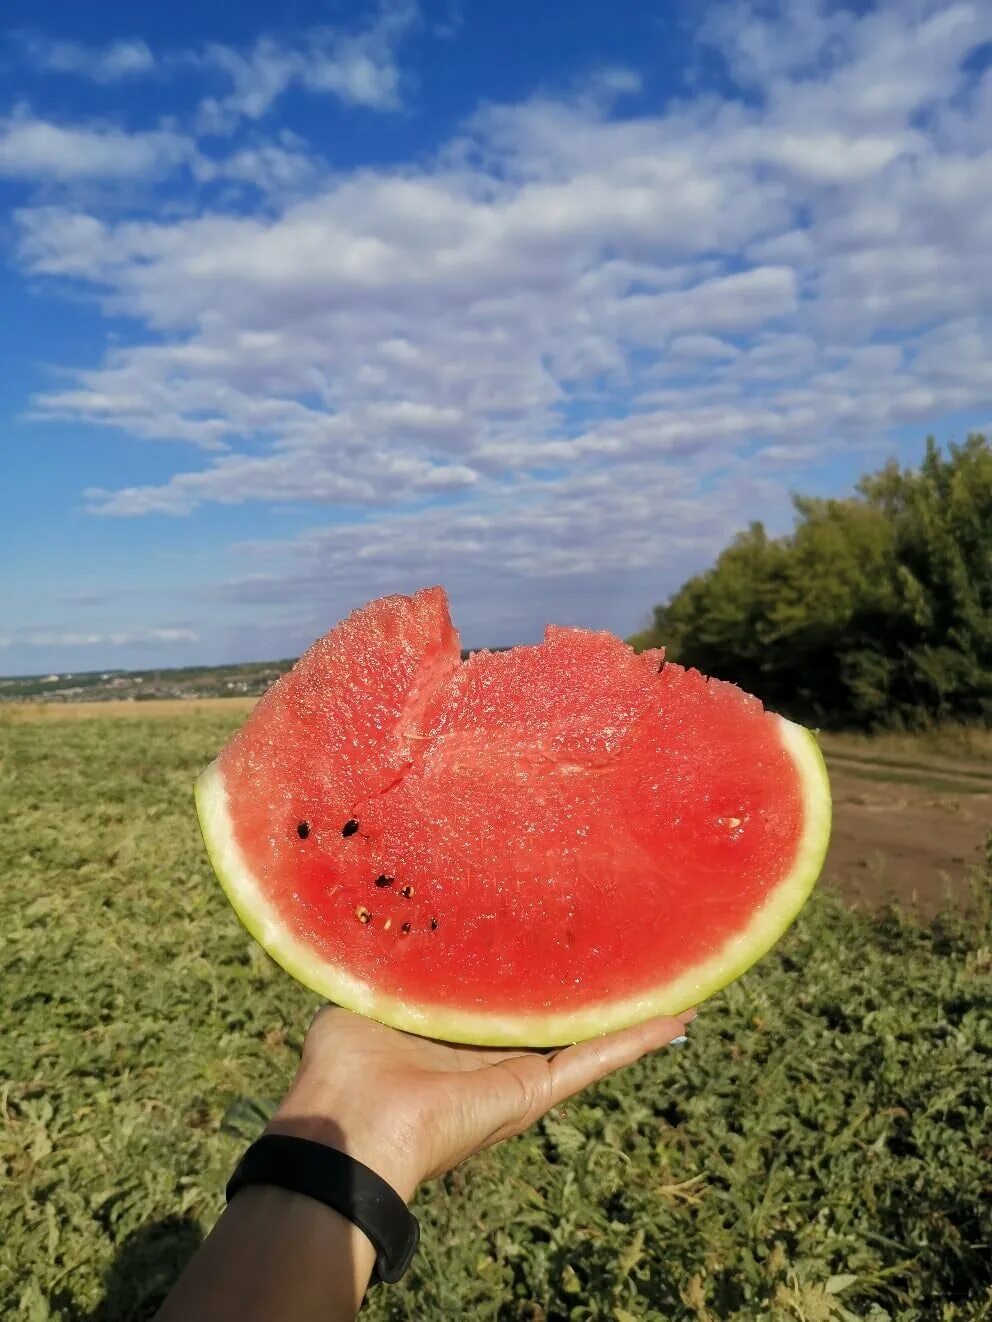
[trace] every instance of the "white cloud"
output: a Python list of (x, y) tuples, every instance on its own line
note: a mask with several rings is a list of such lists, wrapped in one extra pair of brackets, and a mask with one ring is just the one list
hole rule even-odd
[(196, 167), (196, 173), (200, 179), (227, 179), (253, 185), (263, 192), (286, 196), (304, 187), (314, 179), (318, 171), (317, 163), (298, 145), (290, 147), (279, 143), (264, 143), (257, 146), (243, 148), (224, 158), (209, 160), (201, 157)]
[(741, 350), (716, 336), (703, 334), (677, 335), (669, 344), (669, 355), (675, 359), (695, 359), (710, 360), (728, 359), (738, 357)]
[(836, 61), (840, 49), (849, 42), (855, 18), (852, 13), (838, 6), (830, 9), (818, 0), (791, 0), (786, 14), (784, 5), (762, 10), (747, 0), (733, 0), (733, 2), (708, 6), (699, 35), (720, 51), (737, 83), (742, 86), (760, 88), (772, 83), (813, 74), (829, 62)]
[[(777, 47), (749, 8), (730, 26), (711, 8), (707, 22), (753, 96), (684, 100), (659, 113), (618, 116), (586, 88), (570, 98), (484, 108), (432, 162), (330, 175), (296, 140), (258, 145), (192, 168), (206, 178), (266, 178), (276, 203), (248, 214), (202, 207), (171, 216), (112, 216), (67, 205), (21, 209), (21, 260), (30, 272), (76, 282), (143, 328), (140, 338), (37, 398), (37, 414), (112, 425), (139, 439), (185, 441), (200, 452), (160, 483), (88, 491), (88, 508), (105, 516), (182, 515), (208, 503), (333, 507), (342, 523), (257, 552), (268, 568), (228, 588), (232, 602), (297, 602), (331, 584), (341, 608), (375, 592), (442, 577), (470, 600), (474, 583), (515, 628), (541, 593), (591, 622), (596, 604), (646, 601), (715, 549), (736, 525), (761, 512), (780, 519), (804, 469), (843, 449), (872, 461), (895, 426), (930, 430), (943, 415), (992, 407), (992, 151), (970, 114), (992, 104), (989, 79), (961, 71), (967, 53), (992, 35), (992, 11), (964, 4), (903, 6), (862, 16), (803, 1), (779, 19)], [(235, 98), (220, 116), (261, 117), (290, 83), (306, 81), (296, 53), (271, 43), (227, 66)]]
[(184, 627), (140, 627), (104, 632), (71, 630), (39, 627), (20, 630), (13, 634), (0, 636), (0, 647), (5, 649), (17, 647), (38, 648), (89, 648), (109, 645), (117, 647), (174, 644), (197, 641), (198, 636), (195, 631)]
[[(398, 47), (420, 20), (416, 0), (384, 0), (377, 14), (365, 26), (312, 28), (293, 44), (273, 37), (261, 37), (248, 49), (214, 42), (196, 51), (170, 52), (157, 57), (142, 38), (121, 38), (102, 46), (25, 34), (15, 37), (28, 63), (41, 72), (72, 74), (104, 85), (153, 73), (166, 77), (191, 67), (228, 85), (229, 89), (201, 100), (196, 127), (203, 133), (230, 133), (242, 119), (260, 120), (292, 85), (317, 95), (330, 95), (343, 103), (381, 111), (397, 109), (401, 103), (401, 75), (397, 60)], [(607, 70), (602, 77), (602, 89), (615, 97), (635, 90), (634, 75), (625, 70)]]
[(607, 112), (623, 99), (639, 95), (643, 89), (643, 77), (637, 70), (621, 65), (606, 65), (592, 71), (579, 80), (576, 87), (577, 97), (580, 102)]
[(34, 67), (44, 71), (74, 74), (105, 84), (150, 73), (156, 68), (156, 61), (146, 42), (140, 38), (118, 39), (104, 46), (90, 46), (74, 41), (27, 37), (23, 43), (27, 57)]
[(792, 108), (792, 124), (805, 124), (811, 118), (825, 128), (832, 126), (904, 124), (914, 111), (936, 99), (946, 100), (962, 77), (961, 60), (970, 50), (989, 38), (988, 7), (980, 3), (926, 0), (884, 5), (863, 13), (823, 0), (797, 0), (761, 7), (738, 0), (708, 7), (701, 34), (721, 52), (735, 81), (766, 96), (770, 104), (780, 109)]
[(795, 272), (788, 267), (759, 267), (751, 270), (703, 281), (685, 290), (660, 294), (631, 294), (623, 299), (617, 314), (618, 327), (624, 335), (641, 344), (665, 344), (673, 331), (711, 331), (727, 333), (752, 331), (767, 322), (794, 312), (797, 304)]
[[(294, 134), (283, 131), (273, 140), (261, 141), (223, 155), (205, 155), (192, 138), (172, 128), (133, 133), (106, 123), (64, 125), (38, 117), (24, 104), (7, 117), (0, 117), (0, 177), (15, 178), (41, 187), (56, 185), (66, 190), (85, 184), (126, 187), (130, 196), (142, 196), (138, 187), (149, 188), (169, 176), (177, 187), (176, 175), (184, 172), (199, 184), (222, 181), (289, 199), (303, 192), (319, 173), (320, 163)], [(78, 232), (90, 219), (66, 212), (65, 218)]]
[(259, 458), (224, 456), (203, 472), (179, 474), (162, 487), (133, 487), (110, 492), (92, 488), (85, 493), (91, 510), (96, 513), (129, 516), (151, 513), (186, 514), (207, 500), (222, 504), (239, 504), (249, 501), (297, 501), (321, 503), (381, 504), (385, 500), (449, 491), (473, 485), (479, 476), (471, 467), (459, 464), (435, 464), (423, 458), (385, 453), (366, 453), (363, 466), (367, 473), (335, 472), (328, 468), (323, 454), (296, 449), (291, 454)]
[(159, 177), (192, 160), (197, 155), (192, 140), (172, 130), (130, 133), (109, 125), (77, 126), (62, 125), (34, 116), (27, 107), (21, 106), (11, 115), (0, 119), (0, 176), (63, 183), (73, 183), (92, 179), (131, 180)]
[(391, 0), (368, 27), (351, 33), (331, 28), (314, 28), (299, 45), (290, 45), (273, 38), (261, 38), (247, 52), (216, 43), (189, 59), (202, 70), (218, 74), (231, 83), (231, 91), (204, 99), (199, 106), (198, 127), (202, 133), (230, 133), (242, 119), (260, 120), (290, 87), (296, 85), (318, 95), (331, 95), (345, 104), (383, 111), (396, 109), (400, 104), (400, 74), (397, 62), (397, 48), (417, 20), (418, 12), (411, 0)]

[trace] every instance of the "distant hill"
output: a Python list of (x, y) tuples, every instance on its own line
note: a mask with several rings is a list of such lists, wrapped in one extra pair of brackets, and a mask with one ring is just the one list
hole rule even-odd
[(137, 701), (166, 698), (173, 699), (233, 696), (259, 696), (277, 678), (294, 664), (293, 658), (268, 662), (127, 671), (118, 670), (64, 673), (0, 679), (0, 702), (76, 702), (130, 699)]
[[(293, 666), (295, 658), (266, 662), (129, 671), (111, 670), (0, 678), (0, 702), (97, 702), (109, 700), (193, 699), (200, 698), (259, 696), (281, 675)], [(469, 649), (462, 652), (463, 660), (472, 653)], [(493, 651), (509, 650), (494, 647)]]

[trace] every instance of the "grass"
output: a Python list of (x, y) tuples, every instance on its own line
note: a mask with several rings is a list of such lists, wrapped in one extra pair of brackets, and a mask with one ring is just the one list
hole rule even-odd
[[(826, 754), (835, 764), (921, 772), (930, 773), (936, 771), (949, 770), (947, 764), (921, 758), (913, 759), (907, 757), (899, 758), (876, 756), (836, 750), (827, 743)], [(982, 781), (992, 784), (992, 766), (982, 768), (966, 764), (958, 764), (953, 769), (953, 774), (974, 781)]]
[(976, 763), (987, 772), (992, 771), (992, 729), (973, 725), (946, 725), (924, 732), (907, 733), (883, 732), (872, 735), (853, 733), (824, 733), (822, 740), (824, 749), (839, 753), (859, 754), (877, 761), (892, 755), (898, 757), (908, 755), (914, 759), (944, 758), (950, 760)]
[(56, 722), (70, 719), (97, 720), (107, 718), (125, 718), (143, 720), (158, 717), (194, 719), (209, 715), (225, 714), (233, 721), (244, 718), (258, 700), (254, 697), (206, 697), (202, 698), (155, 698), (144, 701), (121, 699), (108, 699), (97, 702), (37, 702), (7, 703), (0, 705), (0, 729), (9, 724), (31, 723), (41, 721)]
[(934, 793), (950, 795), (989, 794), (992, 790), (992, 782), (978, 779), (962, 779), (926, 773), (922, 766), (919, 772), (894, 768), (890, 765), (871, 766), (853, 762), (841, 761), (831, 758), (830, 763), (838, 767), (849, 777), (888, 784), (906, 784), (930, 790)]
[[(404, 1283), (373, 1294), (366, 1311), (371, 1319), (528, 1319), (532, 1322), (755, 1319), (957, 1322), (992, 1317), (992, 1216), (990, 1210), (992, 902), (986, 878), (970, 918), (948, 911), (928, 926), (896, 911), (874, 916), (847, 911), (827, 893), (816, 896), (786, 940), (749, 975), (703, 1008), (686, 1049), (665, 1051), (583, 1096), (523, 1138), (485, 1154), (419, 1195), (424, 1245)], [(238, 718), (207, 711), (151, 720), (7, 722), (0, 729), (0, 802), (7, 821), (0, 848), (0, 1006), (0, 1315), (32, 1322), (119, 1322), (147, 1318), (220, 1210), (225, 1177), (290, 1075), (314, 999), (273, 966), (239, 928), (210, 873), (193, 818), (190, 782)]]

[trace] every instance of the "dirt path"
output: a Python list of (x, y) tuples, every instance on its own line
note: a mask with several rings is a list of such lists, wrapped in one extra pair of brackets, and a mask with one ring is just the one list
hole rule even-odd
[(820, 742), (825, 756), (832, 767), (847, 770), (853, 775), (868, 779), (889, 779), (896, 782), (914, 783), (924, 781), (932, 785), (939, 781), (953, 782), (964, 793), (972, 792), (984, 785), (992, 792), (992, 769), (979, 760), (953, 759), (942, 756), (933, 757), (923, 754), (897, 756), (889, 754), (870, 756), (863, 752), (851, 752), (842, 746), (836, 747), (827, 739)]
[(849, 767), (829, 760), (834, 798), (834, 827), (823, 882), (835, 886), (851, 901), (872, 906), (892, 900), (915, 900), (929, 914), (941, 907), (947, 895), (965, 899), (969, 871), (983, 860), (986, 834), (992, 827), (992, 783), (986, 792), (944, 792), (922, 783), (892, 782), (852, 775)]

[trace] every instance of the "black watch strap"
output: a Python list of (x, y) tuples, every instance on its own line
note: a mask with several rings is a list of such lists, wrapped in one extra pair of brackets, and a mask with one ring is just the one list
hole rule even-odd
[(319, 1142), (290, 1135), (268, 1134), (255, 1141), (244, 1153), (226, 1188), (228, 1203), (242, 1188), (257, 1184), (273, 1185), (305, 1195), (330, 1207), (360, 1228), (376, 1249), (375, 1279), (389, 1284), (400, 1279), (410, 1265), (419, 1241), (419, 1223), (398, 1193), (374, 1171), (347, 1154)]

